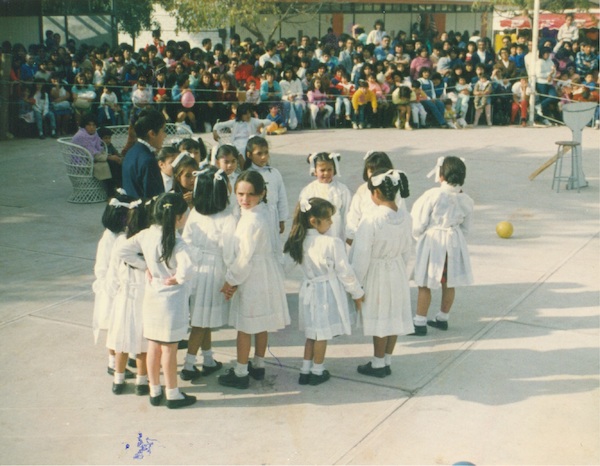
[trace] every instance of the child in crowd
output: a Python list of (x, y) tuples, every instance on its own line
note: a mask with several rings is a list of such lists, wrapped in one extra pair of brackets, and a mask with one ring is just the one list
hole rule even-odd
[[(185, 362), (180, 377), (184, 380), (195, 380), (201, 376), (207, 376), (222, 368), (222, 363), (213, 359), (211, 329), (221, 327), (227, 324), (229, 316), (229, 303), (220, 291), (225, 279), (226, 268), (224, 258), (226, 254), (231, 254), (233, 246), (232, 241), (236, 226), (236, 220), (227, 207), (229, 200), (229, 181), (224, 171), (206, 164), (196, 175), (196, 181), (194, 189), (194, 206), (183, 230), (182, 237), (188, 244), (196, 270), (196, 278), (191, 290), (190, 308), (192, 329), (190, 334)], [(202, 349), (203, 361), (201, 372), (195, 365), (198, 349)]]
[(400, 85), (392, 92), (392, 101), (396, 108), (398, 113), (395, 122), (396, 128), (410, 130), (414, 129), (410, 126), (411, 114), (411, 107), (410, 103), (411, 93), (411, 87)]
[(234, 188), (236, 182), (239, 175), (238, 168), (240, 165), (240, 159), (241, 157), (236, 148), (236, 147), (230, 144), (219, 145), (216, 155), (216, 166), (224, 171), (227, 176), (229, 184), (229, 199), (228, 210), (233, 213), (236, 218), (239, 218), (239, 207)]
[(117, 188), (122, 186), (122, 158), (112, 142), (112, 137), (113, 133), (110, 128), (100, 127), (97, 131), (99, 137), (100, 137), (106, 148), (107, 160), (111, 173), (114, 184)]
[(266, 131), (268, 135), (281, 135), (288, 131), (285, 125), (285, 121), (283, 117), (279, 114), (279, 104), (269, 104), (269, 112), (265, 118), (271, 123), (266, 127)]
[(373, 336), (374, 356), (370, 362), (358, 366), (358, 372), (364, 375), (382, 378), (392, 374), (391, 359), (398, 335), (406, 335), (413, 332), (410, 292), (406, 263), (412, 248), (410, 216), (407, 211), (398, 207), (395, 200), (399, 191), (402, 198), (407, 198), (409, 194), (408, 179), (402, 171), (381, 169), (373, 173), (368, 182), (368, 188), (377, 207), (361, 221), (350, 254), (350, 260), (358, 278), (365, 290), (365, 297), (360, 315), (365, 335)]
[(304, 276), (299, 295), (299, 312), (300, 328), (305, 330), (306, 340), (302, 365), (298, 384), (315, 386), (325, 382), (330, 378), (330, 373), (323, 366), (328, 340), (336, 336), (351, 333), (350, 319), (346, 292), (350, 293), (359, 311), (364, 293), (348, 260), (343, 242), (337, 238), (331, 238), (326, 234), (332, 224), (332, 217), (335, 212), (335, 206), (328, 201), (317, 197), (302, 199), (297, 206), (291, 231), (283, 252), (289, 253), (293, 260), (301, 265)]
[(417, 80), (412, 81), (412, 90), (410, 100), (410, 104), (414, 127), (417, 128), (426, 128), (427, 126), (426, 121), (427, 113), (421, 101), (427, 100), (427, 96), (421, 88), (421, 83)]
[(173, 188), (173, 170), (172, 163), (177, 157), (179, 153), (175, 147), (171, 146), (164, 146), (159, 152), (157, 158), (158, 163), (160, 170), (163, 182), (164, 188), (164, 192), (170, 192)]
[(457, 118), (466, 119), (472, 89), (471, 84), (467, 82), (467, 80), (465, 76), (461, 74), (458, 78), (458, 81), (455, 87), (457, 98), (455, 105), (455, 110)]
[(340, 122), (342, 107), (344, 108), (345, 119), (347, 122), (351, 122), (352, 109), (351, 100), (356, 89), (354, 84), (349, 79), (349, 75), (341, 69), (339, 81), (335, 82), (335, 87), (340, 94), (336, 96), (335, 109), (336, 121)]
[(100, 98), (100, 106), (98, 110), (98, 120), (99, 124), (104, 125), (108, 123), (111, 125), (117, 125), (120, 117), (120, 107), (118, 103), (118, 98), (116, 94), (109, 85), (105, 85), (103, 88), (103, 92)]
[[(215, 141), (219, 142), (221, 138), (220, 131), (229, 130), (231, 137), (231, 142), (238, 150), (239, 154), (244, 154), (249, 139), (261, 133), (264, 127), (270, 124), (270, 121), (260, 119), (252, 117), (252, 108), (250, 103), (241, 103), (238, 108), (235, 120), (229, 120), (224, 122), (220, 122), (214, 125), (213, 132), (213, 137)], [(213, 152), (213, 159), (215, 154)]]
[(352, 104), (354, 112), (353, 129), (364, 129), (372, 114), (377, 113), (377, 104), (378, 106), (376, 95), (369, 88), (368, 81), (360, 79), (359, 82), (359, 86), (352, 98)]
[(326, 95), (327, 89), (323, 89), (322, 79), (318, 76), (313, 79), (309, 85), (307, 95), (308, 107), (310, 114), (311, 129), (317, 129), (317, 117), (322, 115), (322, 127), (328, 127), (329, 118), (333, 112), (333, 107), (327, 103), (328, 96)]
[(154, 224), (130, 238), (118, 251), (119, 257), (129, 265), (145, 271), (151, 278), (146, 284), (143, 303), (143, 335), (148, 341), (147, 365), (150, 388), (150, 402), (152, 406), (159, 406), (163, 398), (163, 393), (160, 381), (160, 370), (162, 366), (165, 379), (167, 407), (171, 409), (180, 408), (195, 403), (196, 397), (188, 395), (180, 391), (177, 385), (177, 352), (178, 342), (186, 337), (189, 319), (189, 308), (187, 284), (193, 278), (194, 268), (187, 246), (176, 231), (183, 228), (186, 220), (187, 204), (179, 193), (166, 193), (161, 195), (156, 202), (153, 214)]
[(184, 138), (186, 139), (181, 140), (177, 146), (179, 152), (187, 152), (195, 159), (198, 164), (200, 164), (207, 159), (208, 152), (204, 143), (202, 139)]
[[(279, 260), (278, 243), (273, 241), (271, 216), (265, 203), (266, 191), (265, 181), (259, 171), (247, 170), (238, 177), (235, 188), (237, 197), (241, 210), (241, 218), (236, 227), (231, 257), (222, 290), (227, 299), (232, 298), (229, 323), (237, 330), (237, 365), (217, 379), (221, 385), (242, 389), (249, 388), (249, 374), (257, 381), (265, 378), (264, 358), (268, 341), (268, 333), (283, 328), (290, 323), (283, 278), (283, 268)], [(255, 341), (255, 356), (253, 362), (249, 361), (252, 334)]]
[[(440, 182), (442, 186), (426, 191), (414, 204), (411, 213), (413, 220), (413, 235), (417, 240), (414, 279), (418, 287), (417, 311), (414, 319), (415, 335), (422, 336), (427, 334), (427, 325), (443, 330), (448, 330), (448, 316), (455, 297), (455, 287), (470, 285), (472, 281), (472, 271), (465, 237), (470, 230), (474, 205), (473, 200), (461, 190), (467, 173), (464, 162), (458, 157), (439, 157), (435, 170), (437, 174), (436, 181)], [(427, 321), (427, 315), (431, 300), (431, 289), (439, 289), (441, 285), (442, 297), (440, 311), (433, 320)]]
[(308, 156), (307, 160), (310, 165), (310, 174), (317, 179), (303, 188), (299, 196), (300, 200), (316, 197), (327, 200), (333, 204), (336, 210), (332, 214), (332, 224), (327, 233), (330, 236), (340, 238), (342, 242), (346, 240), (345, 227), (352, 197), (351, 193), (347, 186), (334, 177), (340, 174), (339, 170), (340, 154), (336, 153), (319, 152)]
[(485, 109), (485, 113), (487, 124), (490, 128), (492, 126), (491, 111), (491, 99), (489, 96), (492, 92), (492, 86), (487, 74), (483, 73), (475, 84), (473, 89), (474, 103), (475, 109), (474, 126), (477, 126), (482, 113)]
[(445, 99), (444, 102), (445, 108), (444, 117), (449, 126), (454, 129), (461, 129), (466, 128), (467, 124), (464, 118), (458, 118), (451, 99)]
[(176, 193), (180, 193), (190, 208), (193, 208), (193, 194), (195, 178), (193, 173), (200, 168), (197, 162), (188, 152), (181, 152), (173, 161), (171, 164), (173, 171), (173, 191)]

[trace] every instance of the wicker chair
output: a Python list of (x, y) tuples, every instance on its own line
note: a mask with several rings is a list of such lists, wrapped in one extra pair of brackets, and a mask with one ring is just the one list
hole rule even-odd
[(72, 203), (86, 204), (91, 203), (105, 202), (107, 199), (107, 195), (103, 185), (100, 181), (93, 176), (94, 163), (93, 157), (88, 150), (71, 142), (71, 137), (57, 139), (57, 141), (61, 146), (61, 152), (68, 176), (73, 187), (73, 191), (67, 200)]
[[(164, 144), (167, 145), (179, 142), (180, 140), (193, 137), (193, 133), (188, 127), (172, 123), (167, 123), (165, 130), (167, 134)], [(119, 126), (108, 126), (107, 128), (112, 131), (112, 143), (119, 153), (121, 152), (127, 142), (128, 136), (129, 126), (125, 125), (121, 125)]]

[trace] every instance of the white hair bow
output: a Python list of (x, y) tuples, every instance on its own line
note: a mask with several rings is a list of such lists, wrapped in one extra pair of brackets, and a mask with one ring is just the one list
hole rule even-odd
[(137, 199), (139, 200), (132, 201), (129, 205), (129, 209), (132, 209), (137, 207), (142, 204), (142, 199)]
[(367, 160), (375, 151), (373, 150), (369, 150), (365, 155), (363, 158), (363, 160)]
[(122, 188), (118, 188), (117, 187), (116, 192), (119, 194), (124, 196), (127, 195), (126, 191)]
[[(445, 158), (444, 156), (440, 156), (437, 160), (435, 167), (427, 174), (427, 178), (431, 178), (434, 174), (435, 176), (435, 181), (436, 183), (440, 182), (440, 176), (441, 168), (443, 164)], [(460, 159), (461, 159), (464, 163), (465, 159), (461, 157)]]
[(393, 169), (391, 169), (386, 172), (378, 175), (372, 176), (370, 179), (372, 186), (376, 187), (380, 185), (386, 179), (384, 178), (389, 178), (394, 186), (398, 185), (400, 181), (400, 173), (404, 173), (402, 171)]
[(223, 174), (226, 172), (222, 169), (218, 169), (215, 173), (213, 177), (213, 183), (215, 184), (219, 181), (223, 181), (224, 179)]
[(193, 171), (191, 175), (195, 177), (194, 184), (194, 194), (196, 191), (199, 176), (204, 173), (208, 172), (210, 167), (207, 162), (206, 162), (201, 163), (198, 171)]
[(339, 162), (341, 155), (342, 154), (336, 153), (330, 153), (329, 155), (329, 159), (333, 160), (335, 167), (335, 171), (337, 176), (341, 176), (340, 168), (339, 166)]
[(309, 164), (310, 165), (309, 172), (310, 175), (314, 175), (315, 173), (315, 159), (317, 155), (316, 151), (315, 153), (311, 153), (308, 158)]
[(189, 152), (185, 151), (183, 151), (175, 158), (171, 164), (172, 167), (174, 168), (178, 167), (177, 166), (185, 156), (191, 157), (191, 155)]
[(130, 207), (130, 203), (128, 203), (122, 202), (115, 198), (112, 198), (109, 203), (110, 206), (115, 207), (124, 207), (129, 209)]
[(299, 202), (300, 206), (300, 211), (304, 213), (310, 210), (312, 206), (307, 198), (303, 198), (302, 200), (301, 198)]

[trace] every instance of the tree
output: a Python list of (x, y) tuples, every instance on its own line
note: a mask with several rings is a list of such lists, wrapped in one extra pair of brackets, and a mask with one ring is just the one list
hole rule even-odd
[(119, 30), (129, 35), (132, 39), (134, 50), (135, 48), (135, 38), (144, 30), (148, 30), (156, 26), (152, 19), (153, 11), (153, 0), (113, 0), (113, 13), (118, 24)]
[[(472, 6), (474, 10), (483, 9), (487, 7), (492, 7), (498, 9), (509, 9), (518, 11), (520, 15), (532, 17), (534, 6), (534, 0), (475, 0)], [(540, 0), (540, 10), (558, 13), (562, 12), (566, 9), (576, 9), (584, 11), (594, 6), (589, 0)]]
[(307, 22), (307, 18), (299, 18), (307, 14), (311, 21), (321, 8), (323, 1), (307, 2), (296, 1), (280, 2), (269, 0), (157, 0), (172, 16), (176, 17), (178, 30), (195, 31), (210, 28), (223, 28), (233, 25), (239, 25), (245, 28), (259, 40), (270, 40), (282, 23)]

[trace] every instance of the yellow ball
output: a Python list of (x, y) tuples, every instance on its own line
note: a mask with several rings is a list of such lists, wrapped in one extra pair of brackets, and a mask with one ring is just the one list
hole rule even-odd
[(497, 233), (499, 237), (504, 238), (506, 239), (511, 237), (513, 233), (513, 226), (510, 222), (506, 221), (500, 221), (496, 226), (496, 233)]

